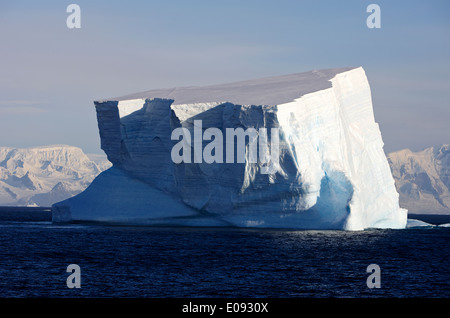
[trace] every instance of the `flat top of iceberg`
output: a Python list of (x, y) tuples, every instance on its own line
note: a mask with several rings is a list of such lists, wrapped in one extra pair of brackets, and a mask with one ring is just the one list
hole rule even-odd
[(179, 87), (166, 89), (155, 89), (114, 98), (105, 99), (97, 102), (114, 101), (119, 101), (135, 99), (155, 98), (174, 99), (173, 105), (182, 104), (217, 102), (229, 102), (242, 105), (277, 105), (289, 102), (306, 94), (332, 87), (330, 80), (336, 75), (357, 68), (355, 67), (347, 67), (322, 70), (316, 70), (288, 75), (268, 77), (264, 78), (216, 85), (204, 86)]

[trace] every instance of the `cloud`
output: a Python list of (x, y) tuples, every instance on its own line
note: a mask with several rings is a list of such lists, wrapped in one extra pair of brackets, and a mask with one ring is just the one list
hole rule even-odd
[(9, 101), (0, 101), (0, 114), (5, 115), (29, 115), (43, 113), (48, 111), (44, 109), (34, 105), (38, 104), (42, 104), (42, 102), (23, 100), (11, 100)]
[(39, 101), (21, 100), (10, 100), (6, 101), (0, 101), (0, 105), (30, 105), (41, 104), (44, 102)]

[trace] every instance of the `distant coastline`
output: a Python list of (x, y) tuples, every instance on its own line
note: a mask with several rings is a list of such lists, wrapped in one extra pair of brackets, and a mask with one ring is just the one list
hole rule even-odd
[(450, 214), (408, 214), (408, 219), (415, 219), (419, 220), (435, 225), (450, 223)]
[[(51, 207), (37, 207), (15, 206), (0, 206), (0, 221), (52, 221), (52, 216)], [(450, 214), (408, 214), (408, 219), (415, 219), (419, 220), (435, 225), (450, 223)]]
[(51, 211), (51, 207), (37, 207), (31, 206), (33, 207), (25, 206), (0, 206), (0, 212), (42, 212)]
[(0, 206), (0, 221), (8, 221), (27, 222), (48, 221), (52, 221), (52, 216), (51, 207), (39, 207), (5, 206)]

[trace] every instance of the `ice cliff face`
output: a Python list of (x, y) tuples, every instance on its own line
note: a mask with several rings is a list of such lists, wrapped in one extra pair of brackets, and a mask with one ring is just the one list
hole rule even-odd
[(408, 149), (393, 152), (388, 155), (388, 158), (400, 197), (400, 202), (410, 213), (423, 214), (450, 214), (450, 145), (445, 145), (437, 146), (427, 148), (419, 152), (414, 152)]
[[(381, 135), (373, 114), (370, 88), (364, 71), (361, 67), (318, 71), (205, 87), (190, 87), (151, 91), (95, 102), (102, 147), (114, 167), (99, 175), (85, 192), (53, 206), (54, 221), (80, 220), (169, 225), (263, 227), (278, 228), (359, 230), (372, 227), (383, 228), (403, 228), (406, 224), (406, 210), (399, 208), (398, 195), (384, 151)], [(226, 135), (227, 129), (279, 129), (278, 137), (268, 134), (268, 147), (279, 139), (277, 160), (270, 163), (275, 170), (269, 174), (263, 174), (264, 164), (249, 160), (251, 137), (245, 141), (245, 161), (232, 163), (206, 162), (199, 159), (195, 141), (187, 144), (192, 161), (175, 163), (171, 154), (178, 140), (172, 140), (172, 132), (178, 128), (184, 128), (192, 135), (214, 129)], [(204, 138), (200, 143), (200, 149), (206, 149), (213, 138)], [(226, 150), (230, 143), (225, 138), (218, 142)]]

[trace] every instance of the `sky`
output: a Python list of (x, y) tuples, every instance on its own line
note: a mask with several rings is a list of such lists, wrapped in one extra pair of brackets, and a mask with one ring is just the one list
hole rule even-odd
[[(363, 66), (370, 83), (375, 116), (383, 136), (385, 152), (408, 148), (415, 151), (431, 146), (450, 142), (450, 1), (369, 1), (357, 0), (335, 1), (267, 1), (261, 0), (191, 1), (62, 1), (0, 0), (0, 146), (27, 147), (55, 144), (66, 144), (80, 147), (87, 153), (102, 153), (93, 101), (152, 89), (215, 84), (329, 68)], [(65, 11), (71, 2), (80, 6), (81, 28), (68, 29), (66, 22), (69, 14)], [(381, 28), (368, 28), (366, 21), (371, 13), (365, 11), (372, 2), (380, 6)]]

